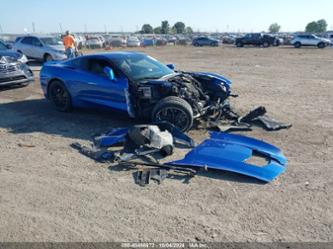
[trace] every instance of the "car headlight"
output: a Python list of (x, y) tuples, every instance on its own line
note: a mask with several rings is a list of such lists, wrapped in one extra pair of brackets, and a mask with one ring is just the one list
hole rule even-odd
[(28, 61), (27, 57), (23, 54), (22, 53), (21, 57), (18, 58), (18, 61), (24, 64), (28, 62)]

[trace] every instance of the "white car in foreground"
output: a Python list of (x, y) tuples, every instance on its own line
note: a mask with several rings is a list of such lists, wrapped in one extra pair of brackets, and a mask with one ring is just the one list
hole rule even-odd
[(311, 35), (305, 34), (307, 35), (299, 35), (294, 38), (291, 42), (291, 43), (295, 48), (299, 48), (302, 46), (316, 46), (319, 48), (324, 48), (327, 46), (331, 46), (332, 44), (332, 42), (328, 39), (322, 38), (315, 35), (309, 34)]

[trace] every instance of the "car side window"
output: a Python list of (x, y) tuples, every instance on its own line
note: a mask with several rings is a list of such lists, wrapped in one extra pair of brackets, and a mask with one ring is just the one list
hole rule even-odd
[(91, 73), (105, 77), (107, 77), (107, 76), (104, 71), (105, 66), (106, 67), (109, 67), (113, 69), (115, 73), (116, 78), (117, 76), (117, 74), (112, 66), (107, 60), (101, 59), (91, 58), (93, 59), (87, 59), (85, 63), (82, 64), (85, 70)]
[(32, 37), (24, 37), (21, 42), (21, 43), (29, 45), (32, 45)]
[(37, 37), (32, 37), (32, 45), (39, 47), (43, 46), (42, 45), (42, 44), (39, 39), (35, 38)]

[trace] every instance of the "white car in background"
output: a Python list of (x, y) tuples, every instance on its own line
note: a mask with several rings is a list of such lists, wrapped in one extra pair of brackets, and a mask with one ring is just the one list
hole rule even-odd
[(136, 37), (129, 37), (127, 40), (127, 47), (140, 47), (141, 43), (139, 39)]
[(323, 38), (312, 34), (306, 34), (302, 35), (299, 35), (294, 38), (291, 42), (291, 43), (295, 48), (299, 48), (302, 46), (316, 46), (319, 48), (324, 48), (327, 46), (331, 46), (332, 44), (332, 42), (328, 39)]
[(101, 40), (97, 37), (90, 37), (86, 39), (85, 43), (85, 47), (88, 48), (92, 49), (99, 48), (103, 48), (103, 44)]
[(43, 61), (62, 60), (67, 59), (65, 52), (65, 48), (62, 42), (59, 38), (51, 36), (26, 35), (24, 36), (18, 37), (15, 41), (13, 48), (14, 51), (21, 53), (32, 59)]

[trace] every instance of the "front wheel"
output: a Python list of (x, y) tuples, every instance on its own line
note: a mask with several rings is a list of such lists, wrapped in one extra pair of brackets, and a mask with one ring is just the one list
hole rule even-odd
[(45, 54), (44, 57), (44, 62), (46, 62), (53, 61), (53, 57), (49, 54)]
[(296, 42), (294, 45), (295, 48), (300, 48), (301, 47), (301, 43), (300, 42)]
[(71, 97), (68, 91), (63, 83), (59, 81), (53, 81), (49, 87), (48, 94), (48, 96), (51, 101), (55, 106), (58, 111), (67, 112), (71, 111), (72, 107), (71, 101)]
[(187, 131), (192, 127), (193, 123), (193, 112), (192, 108), (187, 101), (178, 97), (173, 96), (169, 96), (161, 100), (157, 103), (153, 109), (152, 114), (152, 121), (157, 122), (166, 121), (174, 125), (182, 131)]
[(319, 49), (320, 48), (322, 48), (320, 49), (325, 48), (325, 44), (322, 42), (317, 45)]

